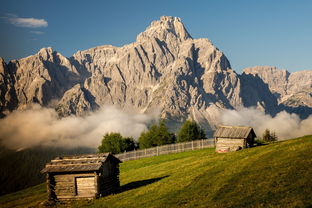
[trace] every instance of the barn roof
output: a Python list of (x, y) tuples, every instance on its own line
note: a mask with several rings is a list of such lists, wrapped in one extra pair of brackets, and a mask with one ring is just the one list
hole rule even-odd
[(215, 132), (214, 135), (214, 137), (225, 138), (247, 138), (250, 133), (252, 133), (254, 138), (256, 135), (252, 127), (244, 126), (219, 126)]
[(122, 163), (119, 159), (112, 155), (108, 153), (101, 153), (99, 154), (92, 154), (75, 156), (71, 156), (57, 157), (50, 162), (46, 164), (45, 168), (41, 171), (42, 173), (51, 172), (80, 172), (91, 171), (95, 171), (99, 170), (104, 163), (108, 160), (111, 160), (116, 163)]

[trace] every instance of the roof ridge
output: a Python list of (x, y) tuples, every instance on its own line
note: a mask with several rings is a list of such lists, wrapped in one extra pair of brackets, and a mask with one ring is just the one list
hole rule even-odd
[(225, 125), (220, 125), (217, 127), (229, 127), (233, 128), (231, 127), (244, 128), (253, 128), (249, 126), (239, 126)]
[(89, 154), (73, 155), (59, 156), (53, 159), (53, 160), (68, 159), (90, 159), (94, 158), (107, 157), (111, 154), (109, 153), (97, 153), (93, 154)]
[(249, 126), (231, 126), (219, 125), (217, 129), (214, 134), (214, 137), (227, 138), (246, 138), (251, 133), (249, 132), (253, 132), (253, 134), (255, 134), (253, 128)]

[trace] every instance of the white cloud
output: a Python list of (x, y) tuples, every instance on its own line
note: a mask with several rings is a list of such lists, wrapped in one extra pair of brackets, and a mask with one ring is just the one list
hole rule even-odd
[(35, 28), (46, 27), (48, 26), (48, 22), (47, 21), (43, 19), (29, 18), (22, 18), (11, 14), (7, 16), (9, 17), (5, 17), (9, 23), (10, 23), (18, 27)]
[(312, 134), (312, 114), (306, 120), (301, 120), (298, 115), (288, 113), (284, 111), (279, 113), (273, 117), (257, 109), (253, 108), (243, 108), (238, 110), (225, 110), (221, 113), (220, 120), (220, 124), (227, 125), (236, 125), (249, 126), (253, 127), (258, 137), (261, 137), (266, 128), (275, 132), (279, 139), (280, 140), (292, 138)]
[(40, 31), (30, 31), (30, 33), (38, 35), (44, 34), (44, 32)]
[(4, 118), (0, 120), (0, 144), (12, 149), (21, 149), (39, 145), (71, 147), (81, 146), (94, 147), (99, 146), (104, 134), (111, 132), (118, 132), (124, 136), (138, 138), (142, 131), (146, 130), (149, 123), (158, 119), (158, 111), (153, 114), (127, 113), (112, 106), (106, 106), (96, 112), (91, 112), (89, 116), (81, 117), (72, 116), (59, 118), (55, 110), (50, 108), (45, 108), (38, 105), (33, 105), (31, 108), (24, 111), (15, 111)]

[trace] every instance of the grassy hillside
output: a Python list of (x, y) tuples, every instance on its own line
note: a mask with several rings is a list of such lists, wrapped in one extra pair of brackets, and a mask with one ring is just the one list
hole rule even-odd
[(44, 175), (40, 173), (40, 171), (46, 163), (57, 156), (72, 154), (90, 153), (95, 151), (89, 148), (76, 148), (70, 149), (55, 147), (35, 147), (16, 152), (16, 151), (5, 149), (4, 147), (0, 147), (0, 185), (1, 183), (0, 195), (2, 195), (13, 192), (42, 183), (45, 179)]
[[(221, 154), (214, 153), (214, 149), (208, 149), (161, 156), (126, 162), (121, 165), (121, 173), (120, 177), (123, 191), (117, 194), (90, 201), (73, 202), (70, 206), (79, 207), (197, 207), (312, 207), (312, 150), (312, 135), (300, 138), (231, 153)], [(35, 206), (45, 199), (44, 184), (15, 193), (0, 197), (0, 203), (2, 207)]]

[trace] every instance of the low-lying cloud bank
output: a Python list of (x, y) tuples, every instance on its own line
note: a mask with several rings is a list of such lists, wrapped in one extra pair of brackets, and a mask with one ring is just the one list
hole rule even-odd
[(284, 111), (279, 113), (274, 117), (271, 116), (257, 109), (253, 108), (243, 108), (239, 110), (225, 110), (221, 112), (220, 119), (220, 123), (224, 125), (236, 125), (249, 126), (253, 127), (258, 137), (262, 137), (263, 132), (267, 129), (275, 132), (278, 137), (278, 140), (282, 140), (312, 134), (312, 115), (306, 119), (302, 120), (295, 114), (290, 114)]
[(122, 111), (112, 106), (105, 107), (101, 110), (93, 113), (85, 117), (80, 117), (72, 116), (63, 118), (59, 118), (55, 110), (51, 108), (45, 108), (38, 105), (34, 105), (30, 109), (23, 111), (16, 111), (12, 113), (5, 118), (0, 120), (0, 142), (7, 147), (13, 149), (21, 149), (39, 145), (48, 145), (66, 147), (75, 147), (80, 146), (93, 147), (97, 147), (100, 143), (105, 133), (114, 132), (118, 132), (125, 136), (137, 138), (141, 132), (147, 129), (147, 124), (158, 118), (158, 114), (152, 115), (128, 113)]
[[(107, 106), (100, 110), (84, 117), (68, 116), (70, 117), (59, 118), (56, 112), (53, 108), (45, 108), (38, 105), (33, 105), (30, 109), (23, 111), (16, 111), (10, 114), (5, 118), (0, 120), (0, 143), (11, 149), (21, 149), (39, 145), (67, 147), (78, 147), (80, 146), (96, 148), (100, 143), (105, 133), (114, 132), (118, 132), (125, 136), (138, 138), (142, 131), (147, 129), (148, 124), (158, 119), (159, 113), (150, 114), (128, 113), (120, 110), (112, 106)], [(261, 137), (265, 129), (269, 129), (275, 132), (279, 140), (297, 137), (305, 135), (312, 134), (312, 115), (303, 121), (295, 114), (291, 114), (284, 112), (280, 112), (274, 117), (254, 108), (243, 108), (239, 110), (224, 110), (219, 112), (217, 117), (220, 119), (217, 123), (225, 125), (237, 125), (252, 126), (258, 137)]]

